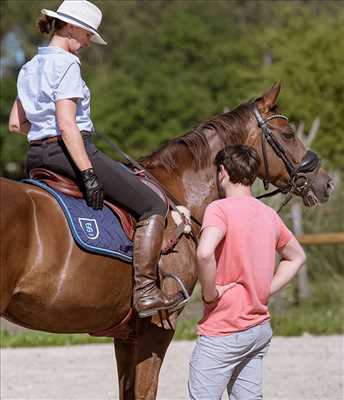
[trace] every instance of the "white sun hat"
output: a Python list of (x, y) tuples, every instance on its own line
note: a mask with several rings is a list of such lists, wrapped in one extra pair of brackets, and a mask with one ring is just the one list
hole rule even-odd
[(64, 0), (60, 5), (56, 12), (51, 10), (43, 9), (41, 11), (42, 14), (52, 17), (71, 24), (78, 27), (82, 28), (92, 33), (92, 37), (91, 41), (95, 43), (105, 45), (107, 44), (100, 35), (97, 31), (102, 19), (102, 13), (100, 9), (95, 5), (88, 1), (84, 0)]

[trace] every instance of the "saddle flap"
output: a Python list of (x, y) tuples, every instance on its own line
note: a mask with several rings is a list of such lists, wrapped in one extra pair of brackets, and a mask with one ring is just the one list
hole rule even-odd
[[(30, 177), (33, 179), (37, 179), (44, 182), (55, 190), (59, 191), (67, 195), (78, 198), (83, 198), (83, 195), (79, 187), (75, 182), (68, 178), (50, 170), (42, 168), (35, 168), (30, 171)], [(130, 240), (133, 240), (135, 227), (136, 222), (132, 215), (120, 207), (112, 203), (107, 200), (103, 201), (119, 219), (123, 229)]]

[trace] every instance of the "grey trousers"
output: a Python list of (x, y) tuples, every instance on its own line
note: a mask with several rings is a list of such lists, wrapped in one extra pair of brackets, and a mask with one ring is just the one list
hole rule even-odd
[(272, 335), (271, 327), (269, 322), (263, 322), (263, 323), (243, 331), (225, 336), (199, 336), (191, 358), (188, 387), (189, 400), (220, 400), (226, 388), (229, 396), (230, 400), (251, 400), (262, 399), (262, 368), (263, 356), (267, 351)]

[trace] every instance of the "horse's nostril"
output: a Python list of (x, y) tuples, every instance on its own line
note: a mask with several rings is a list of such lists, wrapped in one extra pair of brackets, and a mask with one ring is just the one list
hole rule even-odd
[(332, 191), (333, 191), (335, 186), (333, 181), (334, 180), (330, 179), (327, 184), (327, 191), (329, 195)]

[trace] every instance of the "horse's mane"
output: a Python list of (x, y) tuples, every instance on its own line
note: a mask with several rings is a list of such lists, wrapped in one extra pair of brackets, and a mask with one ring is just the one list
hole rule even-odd
[(165, 169), (169, 172), (175, 172), (177, 169), (176, 161), (180, 153), (182, 148), (186, 149), (190, 152), (192, 159), (192, 165), (195, 170), (203, 168), (212, 162), (210, 147), (206, 137), (205, 132), (210, 130), (215, 131), (222, 141), (224, 146), (237, 143), (243, 143), (247, 137), (248, 133), (246, 127), (248, 122), (252, 116), (252, 103), (248, 102), (239, 106), (231, 111), (217, 115), (202, 123), (186, 134), (170, 140), (151, 154), (141, 159), (140, 162), (147, 168), (154, 168), (161, 167)]

